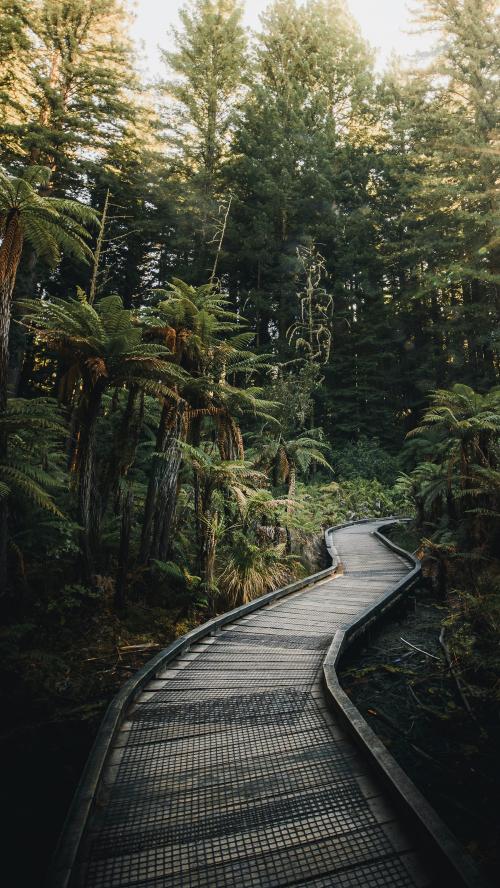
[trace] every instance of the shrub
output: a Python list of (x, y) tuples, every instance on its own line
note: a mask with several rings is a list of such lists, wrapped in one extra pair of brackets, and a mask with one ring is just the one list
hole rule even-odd
[(386, 487), (394, 484), (400, 468), (397, 458), (390, 454), (382, 448), (378, 439), (361, 436), (358, 440), (347, 443), (341, 450), (332, 450), (332, 463), (337, 479), (343, 481), (360, 479), (377, 480)]

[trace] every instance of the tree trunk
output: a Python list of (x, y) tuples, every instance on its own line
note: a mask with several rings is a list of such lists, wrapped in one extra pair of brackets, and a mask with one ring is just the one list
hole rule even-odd
[[(287, 505), (287, 516), (292, 517), (294, 505), (293, 501), (296, 495), (296, 481), (297, 477), (295, 464), (291, 463), (289, 472), (288, 491), (287, 496), (289, 501)], [(286, 530), (286, 554), (288, 555), (292, 554), (292, 538), (290, 529), (287, 523)]]
[(168, 444), (165, 451), (164, 470), (160, 485), (154, 523), (152, 556), (163, 561), (168, 559), (170, 551), (171, 538), (178, 492), (178, 479), (181, 462), (181, 449), (179, 445), (181, 430), (181, 417), (177, 416), (175, 425), (170, 432)]
[(102, 397), (106, 387), (106, 379), (101, 379), (89, 393), (87, 403), (80, 417), (79, 426), (78, 447), (76, 457), (76, 464), (78, 475), (78, 522), (81, 529), (80, 533), (82, 566), (82, 574), (85, 583), (92, 585), (95, 565), (95, 559), (99, 538), (100, 513), (95, 461), (96, 427), (102, 401)]
[[(7, 388), (9, 357), (10, 304), (11, 290), (9, 281), (0, 282), (0, 413), (5, 411), (7, 404)], [(0, 457), (4, 455), (2, 451)]]
[[(6, 221), (3, 238), (0, 248), (0, 415), (6, 411), (8, 391), (7, 387), (9, 362), (9, 339), (12, 305), (12, 296), (23, 244), (23, 237), (19, 222), (19, 216), (17, 211), (10, 213)], [(0, 589), (5, 593), (8, 585), (7, 544), (8, 536), (8, 505), (7, 498), (1, 498), (0, 503)], [(0, 462), (6, 460), (8, 443), (6, 435), (0, 435)]]
[[(12, 352), (12, 346), (9, 363), (9, 389), (15, 397), (29, 396), (29, 385), (33, 374), (34, 360), (33, 335), (19, 327), (16, 332), (17, 348)], [(16, 287), (13, 296), (13, 303), (18, 298), (35, 298), (37, 283), (36, 279), (37, 261), (37, 254), (33, 246), (29, 245), (24, 247), (24, 258), (20, 270), (25, 272), (19, 274)]]
[(33, 380), (35, 367), (35, 353), (34, 340), (32, 335), (25, 332), (13, 368), (11, 363), (11, 367), (12, 391), (15, 396), (25, 398), (29, 397), (32, 391)]
[(142, 531), (140, 560), (145, 566), (153, 556), (163, 561), (170, 544), (170, 535), (177, 496), (177, 483), (181, 459), (179, 443), (181, 433), (182, 413), (178, 405), (165, 400), (156, 439), (156, 452), (163, 455), (153, 457), (151, 472), (146, 499)]
[[(197, 552), (201, 551), (202, 541), (202, 529), (201, 520), (203, 515), (202, 498), (202, 485), (200, 475), (193, 465), (194, 514), (195, 532), (195, 537)], [(201, 422), (199, 417), (191, 420), (189, 428), (189, 443), (196, 448), (200, 445), (201, 437)], [(197, 565), (201, 571), (200, 564)]]
[(138, 407), (137, 402), (139, 394), (138, 386), (132, 385), (129, 390), (127, 401), (120, 423), (113, 440), (112, 456), (108, 463), (103, 479), (102, 486), (101, 515), (105, 514), (110, 499), (115, 496), (120, 478), (126, 476), (135, 459), (144, 413), (144, 396), (141, 392)]
[(200, 553), (199, 557), (202, 581), (203, 588), (208, 600), (210, 614), (214, 614), (215, 572), (215, 568), (216, 546), (217, 545), (215, 524), (217, 519), (217, 513), (213, 513), (211, 509), (205, 504), (202, 526), (202, 535)]
[(9, 213), (5, 226), (3, 238), (0, 248), (0, 412), (5, 410), (7, 403), (7, 385), (9, 361), (9, 337), (12, 308), (12, 297), (23, 245), (23, 236), (19, 221), (19, 214), (17, 210)]
[(289, 502), (287, 506), (287, 511), (290, 516), (293, 511), (293, 501), (296, 495), (296, 467), (292, 464), (289, 471), (288, 492), (288, 496)]
[(126, 596), (127, 576), (129, 557), (134, 498), (130, 486), (124, 496), (122, 502), (122, 511), (119, 553), (118, 570), (116, 583), (115, 600), (115, 606), (122, 609), (126, 603)]

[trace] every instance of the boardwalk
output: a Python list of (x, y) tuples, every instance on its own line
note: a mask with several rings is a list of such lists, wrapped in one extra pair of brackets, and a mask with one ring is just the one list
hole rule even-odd
[(118, 736), (106, 774), (106, 793), (98, 809), (93, 813), (81, 853), (75, 884), (87, 888), (114, 888), (160, 886), (167, 888), (237, 888), (261, 886), (399, 888), (430, 885), (419, 853), (401, 827), (398, 818), (360, 757), (327, 709), (321, 682), (321, 665), (335, 631), (376, 600), (408, 572), (408, 564), (370, 535), (375, 524), (363, 524), (337, 530), (334, 541), (344, 568), (343, 576), (327, 579), (249, 615), (196, 644), (150, 682), (129, 712)]

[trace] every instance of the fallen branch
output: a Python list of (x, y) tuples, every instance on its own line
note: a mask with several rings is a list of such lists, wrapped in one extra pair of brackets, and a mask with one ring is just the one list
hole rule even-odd
[(366, 712), (379, 718), (403, 738), (416, 753), (426, 760), (431, 762), (438, 767), (442, 767), (442, 764), (414, 743), (409, 739), (408, 732), (399, 727), (394, 721), (378, 709), (377, 710), (370, 708)]
[(118, 648), (120, 654), (125, 653), (132, 652), (136, 652), (159, 648), (161, 646), (157, 643), (142, 643), (144, 644), (128, 645), (122, 646)]
[(439, 661), (440, 659), (439, 657), (428, 652), (420, 648), (409, 642), (402, 637), (400, 637), (400, 640), (409, 647), (418, 652)]
[(440, 646), (442, 647), (449, 670), (450, 673), (454, 680), (460, 698), (469, 716), (477, 723), (478, 719), (472, 709), (463, 689), (462, 683), (452, 663), (451, 656), (448, 648), (444, 639), (445, 633), (445, 627), (443, 626), (440, 633), (439, 640)]
[(442, 713), (432, 707), (428, 706), (420, 701), (415, 692), (411, 684), (408, 684), (407, 687), (409, 691), (411, 696), (420, 709), (435, 718), (442, 718)]

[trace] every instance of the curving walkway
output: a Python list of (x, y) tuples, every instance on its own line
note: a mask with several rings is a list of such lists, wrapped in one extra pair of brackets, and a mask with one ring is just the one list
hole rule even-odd
[(330, 577), (240, 619), (194, 645), (145, 686), (119, 731), (105, 775), (105, 791), (93, 813), (83, 843), (74, 884), (88, 888), (116, 888), (158, 886), (165, 888), (238, 888), (263, 886), (397, 888), (432, 885), (422, 865), (422, 857), (356, 750), (327, 709), (321, 682), (321, 665), (334, 634), (408, 573), (408, 564), (370, 534), (381, 521), (350, 526), (334, 532), (334, 542), (343, 566), (343, 576)]

